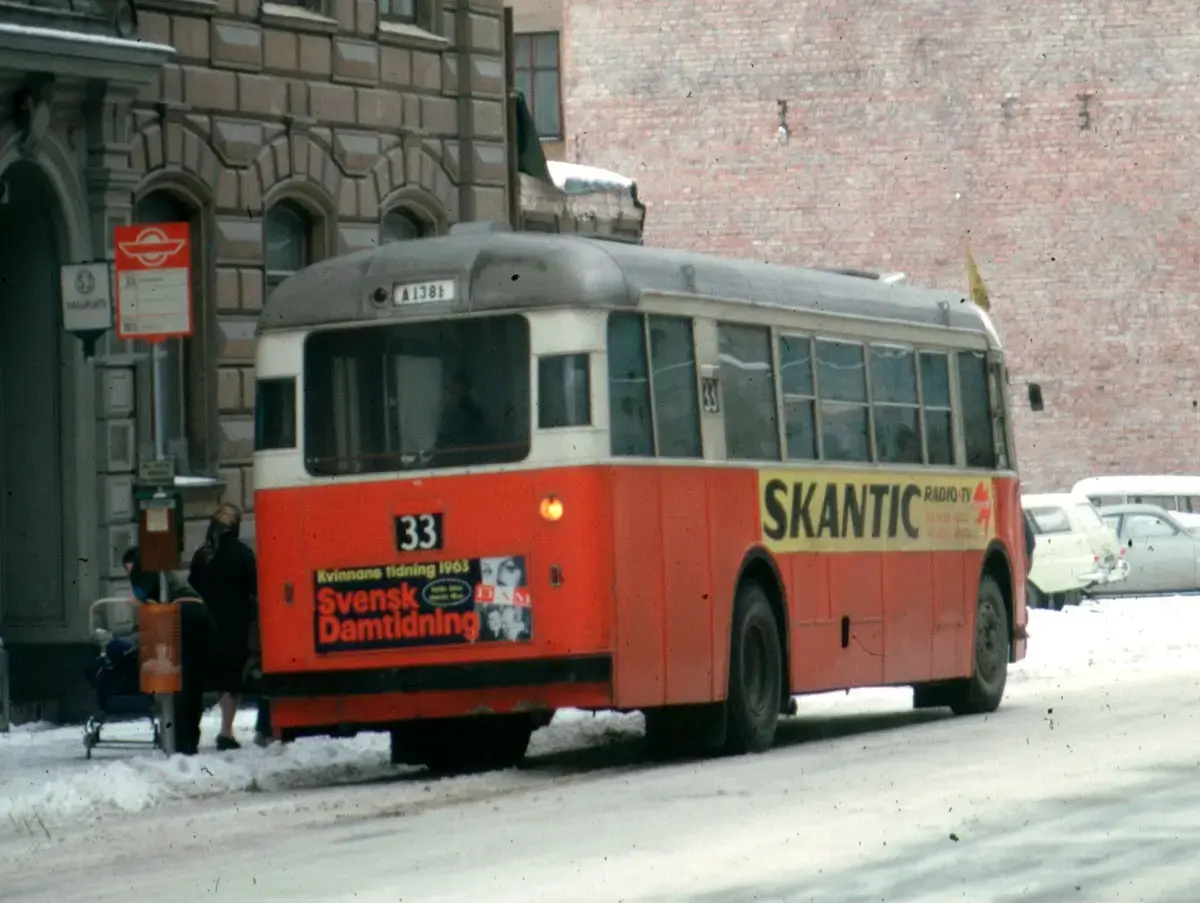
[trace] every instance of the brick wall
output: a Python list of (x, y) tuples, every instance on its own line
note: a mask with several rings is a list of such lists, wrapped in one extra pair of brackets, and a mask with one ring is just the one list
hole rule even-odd
[[(1057, 0), (1000, 6), (959, 1), (897, 0), (893, 3), (643, 0), (565, 1), (564, 80), (568, 148), (578, 147), (577, 160), (635, 176), (648, 209), (647, 243), (699, 249), (763, 260), (905, 271), (914, 282), (965, 289), (965, 253), (969, 243), (993, 296), (993, 312), (1009, 349), (1022, 476), (1031, 489), (1059, 489), (1086, 475), (1125, 471), (1200, 471), (1190, 452), (1200, 438), (1200, 312), (1195, 224), (1200, 175), (1191, 158), (1200, 114), (1191, 86), (1200, 51), (1189, 6), (1162, 1), (1081, 5)], [(1024, 398), (1028, 381), (1042, 384), (1047, 410), (1033, 414)], [(788, 144), (778, 142), (779, 99), (787, 101)]]

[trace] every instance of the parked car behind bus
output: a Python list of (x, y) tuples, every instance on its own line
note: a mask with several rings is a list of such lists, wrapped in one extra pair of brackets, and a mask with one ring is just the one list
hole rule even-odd
[(1192, 592), (1200, 590), (1200, 529), (1188, 525), (1183, 519), (1184, 515), (1147, 504), (1105, 506), (1099, 510), (1103, 521), (1117, 533), (1130, 568), (1129, 578), (1121, 583), (1102, 587), (1094, 592), (1098, 595), (1130, 595), (1175, 592)]
[(1178, 520), (1189, 527), (1200, 526), (1200, 475), (1113, 475), (1087, 478), (1076, 483), (1072, 493), (1086, 496), (1097, 508), (1108, 506), (1130, 504), (1150, 504), (1175, 513)]
[(1022, 506), (1034, 525), (1036, 543), (1029, 579), (1032, 605), (1060, 610), (1064, 605), (1079, 603), (1085, 593), (1126, 579), (1129, 569), (1116, 533), (1105, 524), (1096, 510), (1086, 497), (1071, 493), (1023, 495)]

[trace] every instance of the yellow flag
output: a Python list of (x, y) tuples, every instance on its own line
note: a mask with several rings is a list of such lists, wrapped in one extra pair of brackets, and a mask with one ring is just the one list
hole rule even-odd
[(985, 311), (990, 311), (990, 299), (988, 291), (972, 254), (968, 248), (967, 255), (967, 264), (969, 289), (972, 300), (975, 304)]

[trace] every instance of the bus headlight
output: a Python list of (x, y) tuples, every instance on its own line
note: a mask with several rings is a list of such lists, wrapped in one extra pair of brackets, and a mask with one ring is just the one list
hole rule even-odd
[(539, 511), (544, 520), (554, 523), (562, 519), (564, 512), (564, 506), (560, 499), (552, 495), (543, 498), (539, 507)]

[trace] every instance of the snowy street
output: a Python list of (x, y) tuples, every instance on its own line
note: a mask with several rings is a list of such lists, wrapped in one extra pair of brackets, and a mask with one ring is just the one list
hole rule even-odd
[(867, 690), (801, 699), (799, 715), (782, 723), (777, 748), (767, 755), (660, 766), (646, 760), (640, 741), (641, 716), (565, 713), (535, 737), (528, 766), (518, 771), (436, 782), (386, 765), (386, 742), (377, 736), (199, 756), (189, 761), (116, 751), (85, 763), (76, 730), (18, 731), (0, 739), (0, 883), (4, 900), (129, 900), (132, 891), (180, 900), (455, 901), (485, 895), (491, 901), (914, 901), (1195, 901), (1200, 869), (1193, 854), (1200, 844), (1200, 670), (1200, 598), (1109, 601), (1059, 613), (1033, 611), (1029, 660), (1012, 669), (1005, 705), (991, 718), (958, 719), (940, 711), (912, 712), (908, 690)]

